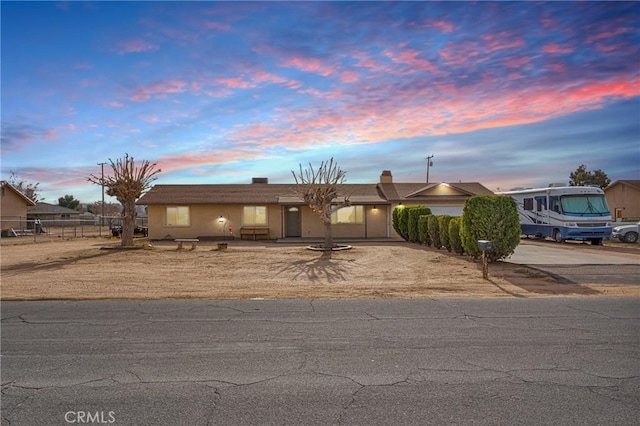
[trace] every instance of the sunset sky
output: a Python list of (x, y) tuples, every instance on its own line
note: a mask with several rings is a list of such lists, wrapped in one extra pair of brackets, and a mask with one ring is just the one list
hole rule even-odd
[(377, 182), (383, 169), (391, 170), (396, 181), (423, 182), (426, 177), (426, 156), (433, 155), (430, 182), (478, 181), (493, 190), (547, 185), (551, 182), (568, 182), (570, 172), (585, 163), (589, 170), (602, 169), (612, 180), (640, 178), (640, 2), (397, 2), (2, 2), (1, 149), (2, 179), (9, 179), (11, 170), (26, 182), (39, 183), (40, 195), (52, 203), (67, 193), (85, 203), (100, 200), (100, 187), (86, 182), (90, 174), (100, 175), (99, 163), (129, 155), (157, 163), (162, 172), (155, 183), (250, 183), (252, 177), (268, 177), (273, 184), (294, 182), (290, 170), (334, 157), (351, 183)]

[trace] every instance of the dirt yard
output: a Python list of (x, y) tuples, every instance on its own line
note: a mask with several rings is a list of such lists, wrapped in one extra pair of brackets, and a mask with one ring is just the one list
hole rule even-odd
[(1, 240), (1, 300), (71, 299), (148, 299), (181, 298), (234, 299), (263, 298), (363, 298), (479, 297), (527, 297), (561, 295), (640, 296), (639, 287), (604, 285), (573, 285), (559, 284), (552, 278), (534, 270), (504, 262), (489, 264), (489, 280), (482, 280), (481, 265), (470, 260), (447, 252), (405, 243), (355, 244), (351, 250), (334, 252), (329, 259), (321, 253), (307, 250), (301, 245), (284, 245), (268, 242), (230, 241), (228, 251), (218, 251), (216, 242), (201, 242), (195, 250), (177, 250), (174, 242), (153, 243), (153, 247), (130, 249), (120, 249), (119, 242), (102, 237), (66, 240), (41, 240), (37, 242), (25, 237), (15, 240)]

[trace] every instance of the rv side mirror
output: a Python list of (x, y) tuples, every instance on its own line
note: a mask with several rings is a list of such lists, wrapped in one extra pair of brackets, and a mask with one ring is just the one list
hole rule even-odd
[(492, 241), (484, 240), (478, 240), (477, 243), (478, 249), (482, 250), (486, 250), (489, 251), (493, 249), (493, 245)]

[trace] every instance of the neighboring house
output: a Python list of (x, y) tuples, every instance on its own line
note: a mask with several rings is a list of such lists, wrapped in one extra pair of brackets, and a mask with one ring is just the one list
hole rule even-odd
[(27, 229), (27, 207), (35, 206), (35, 202), (30, 199), (9, 183), (5, 181), (0, 181), (0, 229), (4, 230), (12, 228), (17, 229)]
[(57, 205), (42, 202), (38, 202), (34, 206), (27, 208), (27, 216), (29, 221), (32, 221), (38, 218), (42, 221), (43, 226), (60, 226), (70, 220), (78, 220), (81, 212)]
[(640, 180), (617, 180), (604, 189), (605, 195), (614, 221), (631, 220), (636, 220), (640, 219)]
[[(269, 184), (266, 178), (254, 178), (252, 184), (156, 185), (137, 201), (137, 205), (147, 205), (149, 239), (194, 238), (323, 238), (324, 232), (320, 219), (303, 201), (296, 191), (297, 184)], [(460, 215), (467, 197), (478, 194), (494, 194), (479, 183), (394, 183), (390, 171), (384, 171), (379, 182), (370, 184), (340, 184), (341, 195), (347, 196), (352, 204), (334, 213), (332, 231), (334, 238), (398, 238), (391, 224), (392, 209), (400, 205), (424, 205), (431, 208), (434, 214), (446, 214)]]

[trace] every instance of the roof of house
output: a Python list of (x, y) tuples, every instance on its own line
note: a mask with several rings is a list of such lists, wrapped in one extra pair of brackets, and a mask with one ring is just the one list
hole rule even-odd
[[(305, 204), (296, 191), (300, 188), (295, 184), (276, 184), (254, 183), (252, 184), (210, 184), (188, 185), (156, 185), (138, 200), (137, 204), (142, 205), (253, 204)], [(340, 184), (340, 196), (347, 197), (354, 204), (390, 204), (396, 202), (425, 202), (437, 200), (448, 201), (455, 201), (462, 200), (472, 195), (490, 195), (494, 193), (479, 183), (376, 183), (372, 184)]]
[(633, 187), (640, 190), (640, 180), (618, 180), (610, 184), (606, 189), (605, 187), (605, 191), (619, 184), (632, 186)]
[(41, 202), (35, 204), (35, 206), (29, 207), (27, 209), (27, 213), (33, 215), (35, 214), (38, 215), (67, 214), (72, 215), (77, 215), (81, 214), (78, 211), (57, 205)]
[(2, 188), (6, 188), (12, 191), (18, 195), (18, 196), (24, 200), (28, 207), (29, 206), (35, 206), (36, 203), (25, 195), (20, 191), (8, 182), (3, 180), (4, 181), (0, 181), (0, 184)]

